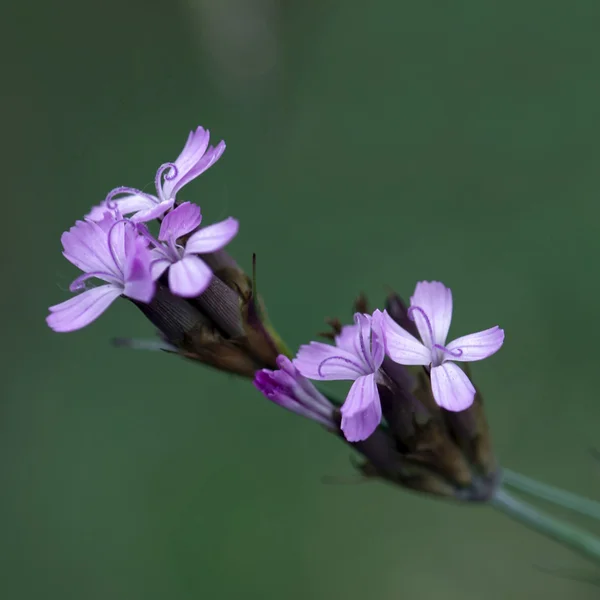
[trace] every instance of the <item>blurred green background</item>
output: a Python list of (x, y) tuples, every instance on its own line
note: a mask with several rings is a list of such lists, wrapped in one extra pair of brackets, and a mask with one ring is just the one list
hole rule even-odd
[(235, 215), (243, 225), (230, 250), (248, 268), (252, 251), (258, 254), (260, 287), (275, 323), (292, 346), (312, 339), (328, 315), (350, 319), (352, 298), (362, 289), (379, 305), (389, 284), (408, 297), (419, 279), (440, 279), (454, 289), (455, 313), (451, 336), (501, 324), (508, 338), (497, 356), (473, 367), (485, 395), (497, 451), (505, 466), (592, 497), (600, 497), (600, 467), (587, 456), (587, 448), (600, 445), (598, 392), (600, 129), (600, 5), (597, 1), (459, 0), (454, 2), (222, 0), (34, 3), (5, 4), (1, 39), (3, 62), (3, 163), (2, 356), (0, 435), (0, 597), (8, 599), (359, 599), (598, 598), (599, 588), (561, 575), (598, 576), (598, 570), (572, 553), (484, 507), (453, 506), (381, 485), (325, 485), (323, 475), (354, 479), (348, 449), (314, 425), (269, 404), (246, 382), (165, 355), (112, 349), (113, 336), (151, 336), (152, 328), (132, 306), (122, 301), (82, 332), (58, 335), (45, 327), (46, 306), (63, 301), (76, 270), (61, 257), (60, 234), (118, 184), (151, 189), (157, 165), (177, 157), (189, 130), (201, 123), (229, 146), (221, 161), (180, 196), (201, 203), (207, 222)]

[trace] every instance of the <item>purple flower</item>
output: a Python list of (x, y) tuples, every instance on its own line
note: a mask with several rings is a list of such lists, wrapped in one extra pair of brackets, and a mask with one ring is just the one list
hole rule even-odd
[(459, 361), (468, 362), (481, 360), (490, 356), (499, 350), (504, 340), (504, 331), (497, 326), (489, 329), (458, 338), (446, 345), (446, 340), (452, 317), (452, 291), (439, 282), (430, 282), (424, 281), (417, 284), (408, 312), (411, 319), (415, 321), (422, 343), (401, 327), (385, 312), (382, 322), (386, 351), (392, 360), (402, 365), (431, 365), (431, 382), (434, 399), (439, 406), (451, 411), (460, 411), (469, 407), (474, 400), (475, 388), (463, 370), (451, 361)]
[(300, 347), (294, 364), (302, 375), (314, 380), (353, 380), (354, 382), (341, 409), (342, 417), (341, 427), (347, 440), (353, 442), (364, 440), (377, 428), (381, 420), (381, 407), (377, 383), (377, 375), (384, 358), (384, 349), (381, 328), (382, 313), (377, 310), (372, 316), (356, 313), (354, 317), (355, 325), (343, 327), (341, 334), (335, 338), (336, 346), (315, 342)]
[(200, 208), (196, 205), (185, 202), (167, 214), (162, 221), (158, 239), (153, 238), (144, 225), (139, 226), (142, 234), (156, 246), (152, 251), (152, 276), (155, 281), (168, 269), (169, 287), (173, 294), (183, 297), (196, 297), (206, 290), (212, 278), (212, 271), (208, 266), (197, 254), (211, 253), (221, 249), (233, 239), (238, 231), (239, 225), (236, 219), (230, 218), (198, 230), (192, 234), (184, 246), (177, 244), (177, 240), (198, 228), (202, 219)]
[(275, 403), (297, 414), (304, 416), (320, 423), (331, 429), (335, 429), (336, 425), (333, 419), (334, 406), (315, 387), (309, 380), (302, 376), (289, 359), (283, 355), (279, 355), (276, 360), (279, 370), (274, 371), (263, 369), (257, 372), (253, 383), (260, 392)]
[(122, 295), (148, 304), (154, 295), (154, 284), (150, 270), (151, 255), (147, 245), (147, 241), (140, 237), (134, 224), (118, 215), (107, 211), (100, 222), (77, 221), (74, 227), (62, 235), (63, 254), (72, 263), (85, 273), (74, 280), (69, 289), (73, 292), (85, 289), (85, 282), (92, 277), (102, 280), (107, 284), (89, 289), (62, 303), (51, 307), (47, 322), (52, 329), (59, 332), (70, 332), (84, 327), (99, 317), (118, 296)]
[[(123, 215), (134, 213), (131, 219), (137, 222), (146, 222), (159, 217), (166, 213), (174, 204), (177, 192), (185, 185), (203, 173), (219, 159), (225, 150), (225, 144), (223, 140), (215, 147), (208, 147), (210, 134), (208, 130), (199, 127), (194, 131), (190, 132), (188, 139), (181, 153), (174, 163), (166, 163), (160, 166), (155, 177), (156, 196), (128, 187), (121, 187), (113, 189), (102, 204), (93, 208), (86, 218), (93, 220), (101, 220), (107, 207), (112, 209), (116, 206)], [(123, 194), (121, 198), (114, 198)]]

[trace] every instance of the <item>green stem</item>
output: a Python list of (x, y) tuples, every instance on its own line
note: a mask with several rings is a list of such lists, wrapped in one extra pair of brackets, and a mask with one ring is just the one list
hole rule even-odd
[(586, 532), (559, 520), (512, 496), (500, 487), (490, 502), (493, 507), (528, 527), (570, 548), (595, 562), (600, 564), (600, 539)]
[(502, 482), (507, 485), (522, 492), (550, 502), (575, 512), (600, 520), (600, 503), (595, 501), (578, 495), (537, 481), (533, 479), (510, 470), (504, 468), (503, 473)]

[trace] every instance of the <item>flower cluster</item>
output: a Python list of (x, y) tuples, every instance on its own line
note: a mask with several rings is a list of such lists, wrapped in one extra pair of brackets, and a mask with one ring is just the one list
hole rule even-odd
[[(182, 187), (200, 175), (219, 159), (226, 147), (223, 141), (215, 147), (209, 147), (209, 131), (200, 127), (191, 132), (179, 157), (172, 163), (165, 163), (157, 171), (155, 181), (157, 196), (151, 195), (131, 187), (121, 187), (111, 191), (102, 204), (93, 208), (85, 218), (62, 235), (63, 255), (84, 273), (70, 285), (70, 291), (79, 293), (67, 301), (51, 307), (47, 322), (54, 331), (65, 332), (77, 330), (91, 323), (120, 295), (148, 305), (154, 297), (157, 283), (164, 276), (173, 295), (187, 298), (197, 297), (207, 289), (213, 276), (212, 270), (200, 256), (220, 250), (234, 238), (238, 230), (238, 222), (232, 218), (200, 229), (202, 219), (200, 207), (187, 202), (177, 203), (176, 195)], [(153, 236), (146, 223), (154, 219), (161, 220), (158, 237)], [(86, 289), (89, 279), (103, 280), (104, 285)]]
[[(266, 310), (256, 290), (256, 260), (250, 277), (223, 248), (238, 234), (238, 222), (231, 218), (203, 227), (200, 206), (176, 198), (181, 189), (217, 161), (225, 149), (224, 142), (209, 148), (209, 132), (200, 127), (192, 131), (178, 159), (160, 166), (155, 177), (156, 195), (129, 187), (114, 188), (103, 201), (61, 236), (64, 257), (83, 272), (69, 287), (75, 296), (50, 308), (47, 324), (55, 331), (66, 332), (83, 328), (100, 316), (117, 297), (128, 298), (158, 330), (160, 340), (118, 340), (121, 346), (162, 350), (253, 380), (256, 388), (272, 402), (318, 423), (353, 447), (366, 460), (360, 468), (364, 475), (377, 477), (411, 489), (462, 500), (483, 501), (490, 498), (498, 482), (498, 472), (480, 396), (467, 373), (457, 364), (481, 360), (497, 352), (504, 342), (504, 332), (498, 326), (446, 342), (452, 318), (452, 293), (442, 282), (419, 282), (407, 308), (396, 294), (389, 296), (384, 310), (369, 310), (363, 297), (355, 305), (354, 324), (344, 326), (337, 320), (331, 321), (333, 343), (312, 342), (300, 347), (294, 359), (269, 321)], [(343, 403), (338, 403), (318, 390), (311, 381), (346, 380), (353, 382)], [(90, 287), (92, 280), (102, 284)]]
[(350, 380), (354, 382), (341, 408), (341, 428), (348, 441), (355, 442), (368, 438), (381, 423), (382, 409), (378, 386), (385, 386), (389, 379), (383, 364), (386, 356), (399, 365), (420, 365), (426, 368), (431, 382), (432, 396), (438, 406), (448, 411), (457, 412), (465, 410), (473, 404), (476, 391), (468, 376), (454, 361), (468, 362), (481, 360), (490, 356), (499, 350), (504, 340), (504, 331), (497, 326), (486, 330), (464, 336), (445, 344), (452, 317), (452, 291), (441, 283), (424, 281), (417, 284), (407, 312), (408, 319), (415, 324), (421, 341), (397, 322), (387, 311), (375, 310), (372, 315), (355, 313), (355, 324), (343, 327), (335, 337), (335, 346), (319, 342), (301, 346), (293, 363), (300, 375), (313, 380)]

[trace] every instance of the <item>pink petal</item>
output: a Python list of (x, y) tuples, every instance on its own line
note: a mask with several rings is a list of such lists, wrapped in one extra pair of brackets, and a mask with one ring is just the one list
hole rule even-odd
[(437, 404), (447, 410), (457, 412), (467, 409), (473, 402), (476, 392), (474, 387), (467, 376), (460, 367), (451, 362), (446, 362), (441, 365), (431, 368), (431, 383), (434, 398)]
[(389, 315), (387, 311), (383, 311), (382, 322), (383, 335), (386, 352), (391, 359), (395, 362), (404, 365), (429, 365), (432, 361), (432, 353), (426, 346), (405, 330), (398, 325)]
[(231, 217), (225, 220), (203, 228), (192, 235), (186, 245), (185, 253), (199, 254), (213, 252), (222, 248), (230, 242), (238, 232), (239, 224), (237, 220)]
[(47, 323), (54, 331), (61, 332), (70, 332), (84, 327), (89, 324), (101, 315), (116, 298), (121, 295), (122, 290), (112, 285), (104, 285), (91, 289), (49, 309), (51, 314), (46, 319)]
[[(440, 282), (435, 281), (431, 282), (424, 281), (418, 283), (410, 302), (412, 307), (417, 307), (421, 310), (412, 310), (410, 316), (414, 319), (423, 342), (427, 347), (432, 348), (434, 344), (444, 345), (446, 340), (452, 317), (452, 294), (450, 289)], [(430, 326), (433, 331), (433, 339), (431, 335)], [(426, 319), (421, 311), (428, 315)]]
[[(445, 355), (448, 360), (468, 362), (481, 360), (490, 356), (499, 350), (503, 344), (504, 338), (504, 331), (497, 326), (489, 329), (467, 335), (456, 339), (446, 346), (449, 352)], [(461, 353), (458, 355), (459, 349)]]
[(379, 425), (381, 421), (382, 411), (374, 373), (357, 378), (353, 384), (341, 409), (342, 418), (341, 427), (347, 440), (351, 442), (356, 442), (368, 438)]
[(302, 375), (310, 379), (319, 380), (354, 380), (358, 377), (369, 372), (354, 354), (340, 348), (319, 342), (311, 342), (310, 344), (301, 346), (296, 357), (293, 361), (294, 365)]
[(172, 264), (169, 270), (169, 286), (172, 293), (182, 297), (196, 297), (206, 290), (212, 278), (212, 271), (201, 259), (195, 256), (185, 256), (180, 260)]
[(161, 241), (169, 241), (171, 238), (175, 240), (189, 233), (195, 229), (200, 225), (202, 219), (200, 207), (189, 202), (184, 202), (166, 215), (162, 221), (158, 238)]

